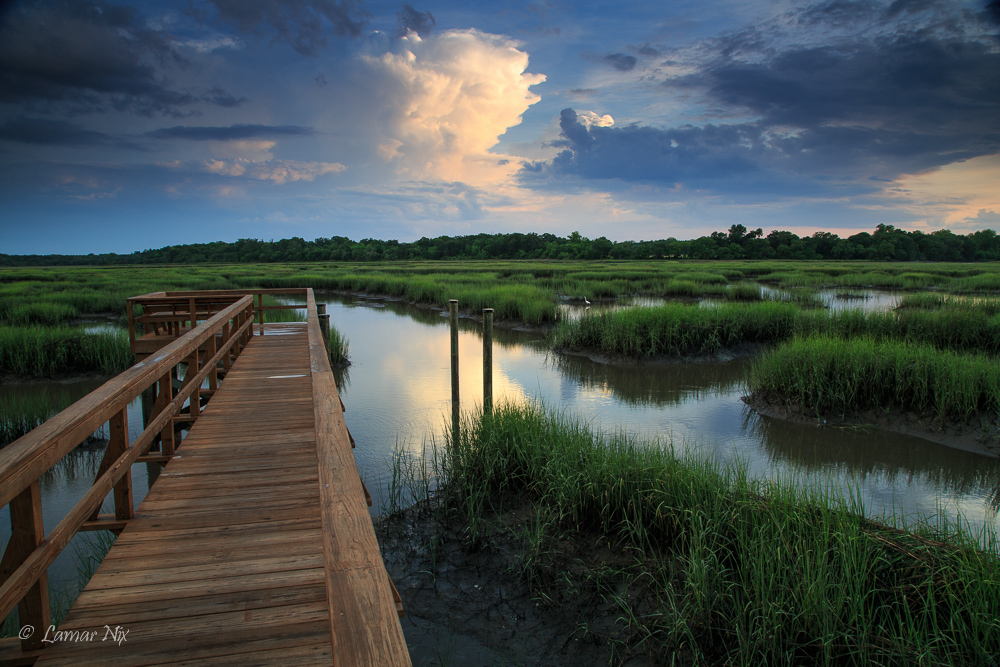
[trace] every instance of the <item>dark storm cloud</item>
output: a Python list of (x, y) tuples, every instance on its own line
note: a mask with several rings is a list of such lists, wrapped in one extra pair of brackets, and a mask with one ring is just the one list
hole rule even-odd
[[(99, 112), (114, 109), (150, 116), (159, 114), (177, 116), (190, 113), (193, 105), (206, 100), (204, 96), (177, 88), (161, 73), (164, 68), (184, 68), (187, 64), (164, 34), (145, 27), (136, 10), (103, 2), (58, 2), (28, 3), (9, 11), (0, 32), (0, 103), (17, 104), (36, 111), (71, 113)], [(217, 90), (215, 103), (226, 102), (225, 91)]]
[(313, 128), (294, 126), (274, 126), (243, 124), (235, 124), (230, 126), (215, 127), (205, 126), (176, 126), (148, 132), (147, 136), (158, 139), (182, 139), (200, 141), (215, 141), (257, 139), (263, 139), (282, 136), (307, 136), (315, 133)]
[(997, 25), (1000, 25), (1000, 0), (993, 0), (987, 4), (984, 12), (986, 19)]
[(564, 109), (560, 115), (560, 129), (565, 141), (560, 144), (566, 148), (547, 165), (536, 164), (525, 167), (526, 171), (571, 174), (590, 179), (620, 179), (628, 181), (663, 182), (671, 183), (691, 179), (704, 179), (752, 173), (759, 170), (758, 161), (765, 150), (759, 128), (749, 124), (661, 129), (646, 126), (604, 127), (583, 125), (573, 109)]
[[(670, 128), (639, 127), (589, 127), (581, 123), (572, 109), (563, 110), (560, 120), (564, 151), (538, 171), (550, 179), (561, 174), (586, 178), (673, 183), (699, 179), (725, 189), (724, 179), (750, 174), (775, 184), (811, 181), (821, 190), (824, 184), (889, 179), (1000, 151), (1000, 52), (984, 35), (983, 22), (972, 13), (932, 0), (899, 0), (893, 4), (848, 0), (834, 0), (699, 45), (694, 73), (664, 81), (665, 90), (702, 97), (705, 107), (739, 121), (724, 124)], [(527, 181), (538, 178), (527, 169), (521, 176)], [(850, 29), (831, 28), (851, 24)]]
[(637, 61), (636, 57), (622, 53), (616, 53), (605, 56), (603, 60), (616, 69), (623, 72), (632, 70), (636, 65)]
[(76, 124), (64, 121), (24, 117), (19, 116), (8, 121), (0, 127), (0, 139), (18, 143), (41, 145), (86, 146), (108, 144), (112, 142), (112, 138), (103, 133), (85, 129)]
[[(218, 18), (247, 34), (263, 35), (269, 29), (303, 55), (315, 56), (320, 48), (327, 44), (327, 34), (331, 31), (340, 36), (359, 37), (368, 21), (368, 16), (359, 0), (211, 0)], [(194, 12), (200, 19), (207, 19), (202, 13)]]
[(400, 29), (400, 34), (404, 36), (410, 32), (415, 32), (421, 37), (427, 37), (436, 25), (436, 21), (430, 11), (422, 12), (415, 10), (410, 4), (404, 4), (400, 12), (397, 13)]

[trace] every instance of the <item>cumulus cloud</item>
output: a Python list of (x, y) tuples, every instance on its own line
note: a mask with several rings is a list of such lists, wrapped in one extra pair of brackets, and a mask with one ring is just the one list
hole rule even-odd
[(543, 75), (525, 73), (529, 57), (509, 39), (472, 30), (443, 32), (425, 40), (412, 33), (401, 41), (397, 50), (378, 56), (366, 56), (364, 60), (384, 95), (380, 147), (381, 154), (410, 178), (434, 176), (449, 181), (475, 179), (477, 172), (499, 168), (497, 157), (487, 152), (508, 129), (520, 123), (522, 114), (540, 98), (529, 87), (545, 80)]
[[(215, 18), (233, 26), (245, 34), (264, 35), (269, 32), (289, 44), (302, 55), (315, 56), (320, 49), (327, 44), (327, 33), (332, 32), (340, 36), (359, 37), (368, 21), (368, 15), (358, 0), (210, 0), (215, 9)], [(198, 14), (203, 19), (208, 21), (209, 16)]]

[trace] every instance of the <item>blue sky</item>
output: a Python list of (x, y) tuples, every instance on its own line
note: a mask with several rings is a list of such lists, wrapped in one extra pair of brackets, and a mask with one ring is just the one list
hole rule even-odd
[(821, 229), (845, 235), (886, 223), (909, 229), (969, 231), (1000, 227), (1000, 7), (996, 0), (901, 0), (598, 2), (397, 3), (356, 0), (171, 0), (153, 2), (44, 0), (0, 4), (0, 253), (128, 252), (178, 243), (305, 237), (397, 238), (519, 231), (608, 237), (612, 239), (692, 238), (736, 224), (808, 234)]

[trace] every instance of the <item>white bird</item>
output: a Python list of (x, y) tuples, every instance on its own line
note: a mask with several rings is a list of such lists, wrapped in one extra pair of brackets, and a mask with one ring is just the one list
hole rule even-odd
[(588, 297), (584, 297), (584, 300), (585, 304), (590, 305), (591, 305), (591, 302), (586, 298)]

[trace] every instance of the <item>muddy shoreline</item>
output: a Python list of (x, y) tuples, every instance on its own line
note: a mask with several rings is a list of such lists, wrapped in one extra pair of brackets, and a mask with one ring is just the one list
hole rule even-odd
[(936, 417), (931, 417), (895, 410), (876, 410), (858, 411), (844, 415), (829, 413), (818, 414), (803, 409), (800, 405), (759, 396), (750, 395), (741, 398), (752, 409), (765, 416), (801, 424), (810, 424), (822, 428), (848, 427), (870, 428), (891, 431), (923, 439), (960, 450), (972, 452), (993, 458), (1000, 458), (1000, 426), (995, 419), (981, 414), (969, 424), (946, 423)]
[[(569, 667), (606, 664), (637, 666), (650, 664), (644, 650), (630, 646), (620, 624), (620, 612), (582, 584), (566, 592), (563, 586), (552, 586), (525, 576), (525, 534), (534, 512), (531, 502), (523, 502), (490, 516), (489, 536), (481, 547), (471, 548), (466, 534), (437, 500), (421, 502), (389, 517), (377, 518), (375, 526), (386, 568), (401, 597), (405, 612), (401, 623), (414, 666), (459, 665), (474, 667), (510, 664), (538, 667)], [(553, 551), (552, 576), (573, 577), (573, 573), (635, 559), (610, 547), (596, 534), (560, 541)]]
[(586, 358), (596, 363), (613, 366), (628, 367), (646, 365), (670, 365), (694, 363), (716, 363), (732, 361), (736, 359), (756, 356), (770, 349), (772, 346), (756, 343), (746, 343), (734, 348), (726, 348), (711, 354), (689, 355), (660, 355), (655, 357), (641, 358), (626, 356), (605, 355), (592, 350), (569, 348), (556, 349), (553, 351), (569, 356), (576, 356)]

